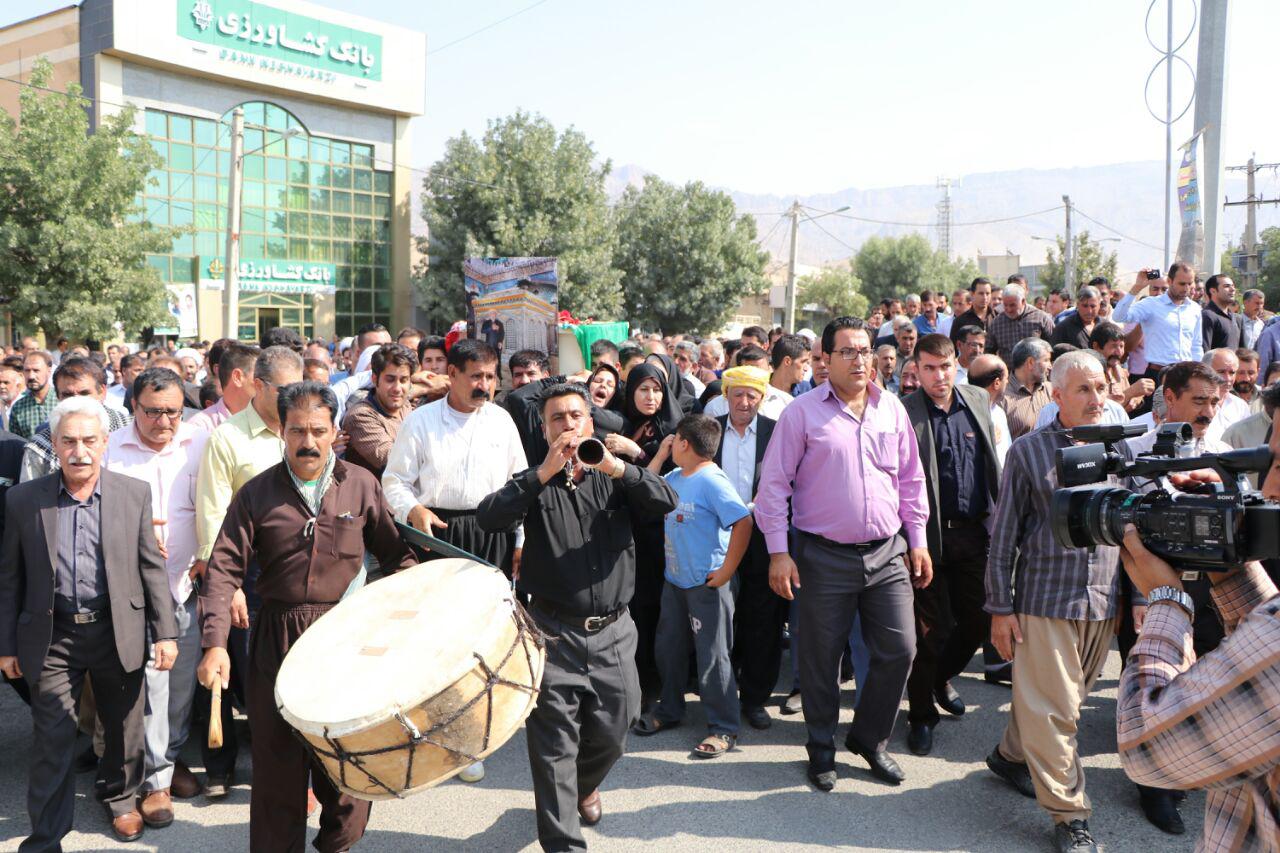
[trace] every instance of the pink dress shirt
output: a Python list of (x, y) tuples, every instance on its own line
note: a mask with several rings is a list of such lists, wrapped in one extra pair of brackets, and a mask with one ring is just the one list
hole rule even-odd
[(765, 454), (754, 513), (771, 554), (787, 553), (789, 525), (843, 544), (867, 542), (891, 536), (902, 530), (910, 547), (925, 547), (929, 507), (915, 435), (904, 407), (896, 397), (869, 383), (867, 404), (860, 420), (848, 411), (828, 382), (798, 397), (781, 413)]
[(160, 451), (151, 450), (139, 438), (135, 423), (118, 430), (109, 437), (104, 464), (107, 469), (148, 483), (151, 487), (153, 519), (167, 522), (156, 527), (158, 537), (167, 550), (166, 565), (171, 593), (176, 604), (184, 603), (194, 589), (188, 573), (197, 549), (195, 506), (196, 484), (200, 463), (209, 433), (183, 421), (168, 446)]
[(226, 405), (224, 400), (220, 399), (214, 405), (191, 417), (187, 423), (206, 433), (210, 433), (229, 418), (232, 414)]

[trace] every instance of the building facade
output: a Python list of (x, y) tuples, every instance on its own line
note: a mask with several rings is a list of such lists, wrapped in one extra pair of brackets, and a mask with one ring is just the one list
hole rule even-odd
[[(174, 316), (172, 334), (211, 340), (226, 334), (225, 269), (233, 110), (244, 110), (237, 337), (253, 341), (269, 326), (290, 326), (306, 337), (347, 336), (369, 321), (392, 327), (408, 324), (413, 314), (410, 277), (413, 252), (410, 215), (415, 181), (409, 162), (410, 120), (424, 112), (426, 38), (423, 34), (294, 0), (86, 0), (80, 4), (0, 30), (0, 76), (22, 79), (41, 55), (55, 63), (55, 79), (78, 80), (91, 101), (93, 123), (130, 105), (136, 107), (135, 129), (147, 137), (164, 162), (150, 177), (137, 215), (157, 224), (185, 227), (168, 253), (147, 258), (169, 287)], [(17, 87), (10, 85), (0, 105), (16, 113)]]

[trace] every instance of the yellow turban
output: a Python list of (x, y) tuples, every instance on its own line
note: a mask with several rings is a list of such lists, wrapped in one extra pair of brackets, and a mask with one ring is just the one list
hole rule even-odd
[(755, 390), (763, 396), (766, 392), (769, 383), (770, 373), (760, 368), (748, 365), (735, 367), (724, 371), (721, 377), (722, 391), (726, 396), (732, 388), (743, 387)]

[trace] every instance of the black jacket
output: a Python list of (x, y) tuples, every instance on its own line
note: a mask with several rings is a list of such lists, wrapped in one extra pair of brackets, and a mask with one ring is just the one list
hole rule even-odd
[(1236, 349), (1240, 347), (1244, 332), (1243, 319), (1240, 313), (1228, 314), (1211, 301), (1202, 311), (1202, 331), (1204, 348), (1206, 352), (1211, 349), (1224, 348)]
[[(758, 491), (763, 460), (771, 437), (776, 421), (763, 415), (757, 415), (756, 432), (755, 465), (752, 484), (752, 493), (753, 497)], [(723, 450), (724, 444), (723, 433), (731, 428), (728, 422), (728, 415), (716, 417), (722, 428), (722, 436), (721, 441), (717, 448), (713, 461), (719, 467), (723, 468)]]
[[(539, 465), (545, 458), (549, 449), (545, 438), (541, 416), (542, 394), (546, 389), (566, 381), (563, 375), (534, 381), (507, 394), (503, 400), (503, 404), (515, 423), (525, 452), (526, 460), (532, 465)], [(591, 403), (591, 412), (595, 427), (595, 436), (601, 440), (610, 433), (621, 433), (624, 427), (624, 419), (620, 413), (598, 407)]]

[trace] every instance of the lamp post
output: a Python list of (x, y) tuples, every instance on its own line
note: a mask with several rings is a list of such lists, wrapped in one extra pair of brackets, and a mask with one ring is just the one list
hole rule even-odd
[(798, 227), (801, 216), (810, 221), (830, 215), (842, 213), (850, 209), (850, 206), (845, 206), (833, 211), (822, 212), (815, 216), (802, 213), (802, 206), (797, 199), (789, 209), (787, 214), (791, 220), (791, 240), (790, 244), (784, 315), (784, 327), (789, 334), (793, 334), (795, 329), (796, 297), (796, 271)]

